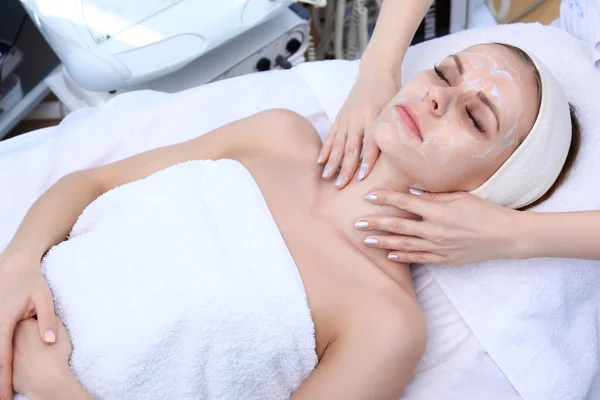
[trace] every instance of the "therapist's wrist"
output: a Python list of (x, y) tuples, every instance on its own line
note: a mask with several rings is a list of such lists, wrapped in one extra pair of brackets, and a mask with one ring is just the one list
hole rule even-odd
[(392, 81), (398, 86), (400, 86), (401, 80), (401, 65), (396, 63), (372, 53), (366, 53), (360, 58), (359, 71), (359, 78), (372, 79), (384, 79)]
[(531, 211), (514, 211), (511, 224), (505, 226), (506, 234), (512, 238), (513, 256), (514, 259), (525, 259), (537, 257), (539, 252), (539, 214)]

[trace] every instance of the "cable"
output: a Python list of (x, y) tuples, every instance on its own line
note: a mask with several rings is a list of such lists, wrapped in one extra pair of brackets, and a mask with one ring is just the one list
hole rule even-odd
[(12, 42), (9, 44), (8, 49), (5, 54), (3, 54), (0, 60), (0, 97), (2, 97), (2, 79), (3, 81), (2, 71), (4, 63), (14, 48), (20, 36), (24, 26), (28, 19), (27, 13), (25, 13), (22, 19)]
[(316, 32), (319, 36), (322, 36), (323, 28), (323, 24), (321, 21), (320, 9), (315, 7), (312, 7), (311, 14), (311, 23), (312, 27)]
[(359, 15), (358, 11), (360, 4), (360, 0), (354, 0), (354, 4), (352, 5), (351, 12), (350, 22), (347, 34), (347, 39), (345, 55), (346, 60), (356, 60), (358, 41)]
[(313, 36), (311, 35), (309, 35), (309, 39), (307, 51), (307, 57), (308, 61), (313, 62), (311, 61), (316, 61), (316, 54)]
[(276, 64), (280, 66), (283, 69), (290, 69), (292, 68), (292, 64), (283, 56), (282, 55), (278, 55), (275, 60)]
[(361, 57), (367, 46), (369, 40), (368, 23), (368, 19), (369, 15), (367, 7), (364, 4), (364, 0), (360, 0), (360, 3), (358, 11), (359, 21), (358, 31), (359, 49)]
[(336, 10), (335, 28), (334, 41), (334, 54), (336, 59), (343, 59), (344, 57), (343, 45), (344, 33), (345, 18), (346, 4), (346, 0), (338, 0)]
[(524, 18), (530, 14), (534, 11), (546, 1), (547, 0), (538, 0), (538, 2), (532, 6), (527, 10), (523, 13), (517, 17), (507, 22), (508, 23), (514, 23)]
[(331, 41), (333, 32), (335, 9), (335, 0), (330, 0), (325, 11), (325, 22), (320, 35), (319, 39), (319, 43), (316, 49), (316, 57), (318, 60), (322, 60), (325, 58), (325, 54)]

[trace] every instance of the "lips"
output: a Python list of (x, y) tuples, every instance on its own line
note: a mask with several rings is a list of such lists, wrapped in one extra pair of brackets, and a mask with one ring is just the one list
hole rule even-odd
[(423, 143), (423, 138), (420, 127), (420, 120), (418, 116), (414, 111), (410, 105), (403, 104), (399, 104), (394, 107), (398, 115), (402, 121), (417, 138)]

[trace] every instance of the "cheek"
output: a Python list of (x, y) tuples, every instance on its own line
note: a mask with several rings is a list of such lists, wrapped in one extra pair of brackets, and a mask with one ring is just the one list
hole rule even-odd
[(424, 151), (430, 162), (426, 165), (415, 165), (409, 167), (423, 188), (437, 192), (460, 191), (468, 191), (473, 190), (485, 182), (501, 164), (503, 160), (499, 157), (491, 160), (474, 157), (474, 154), (482, 153), (485, 142), (477, 142), (463, 131), (461, 136), (455, 130), (454, 134), (439, 134)]
[(427, 74), (429, 73), (424, 71), (416, 75), (404, 83), (401, 90), (397, 94), (395, 98), (396, 99), (408, 98), (412, 99), (423, 100), (425, 96), (430, 89), (436, 85), (436, 81)]
[(421, 144), (398, 119), (392, 106), (390, 105), (383, 110), (374, 123), (372, 132), (375, 143), (381, 151), (384, 154), (399, 167), (404, 169), (407, 164), (412, 163), (419, 162), (424, 159), (423, 152), (421, 148)]

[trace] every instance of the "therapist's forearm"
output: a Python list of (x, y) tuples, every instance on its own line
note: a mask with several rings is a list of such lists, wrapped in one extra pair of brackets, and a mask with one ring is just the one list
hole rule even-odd
[(427, 11), (434, 0), (384, 0), (379, 15), (374, 32), (364, 54), (361, 56), (360, 67), (361, 71), (392, 74), (393, 78), (400, 84), (401, 66), (403, 59), (416, 31)]
[(41, 259), (49, 248), (65, 239), (83, 210), (95, 199), (100, 195), (100, 186), (86, 171), (80, 171), (63, 177), (37, 200), (29, 210), (16, 233), (3, 254), (9, 257), (15, 255), (28, 257), (33, 260)]
[(600, 211), (587, 211), (583, 212), (545, 213), (524, 212), (521, 224), (521, 232), (520, 239), (523, 245), (523, 254), (525, 258), (542, 257), (577, 258), (585, 259), (600, 260)]

